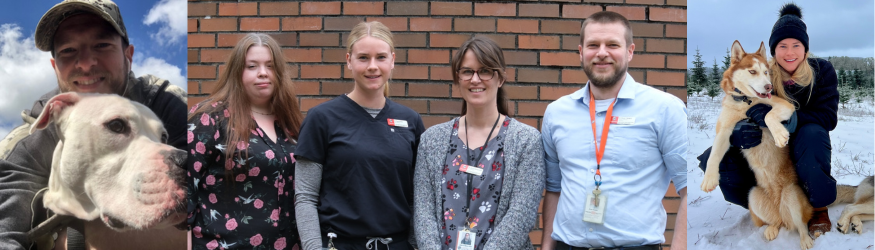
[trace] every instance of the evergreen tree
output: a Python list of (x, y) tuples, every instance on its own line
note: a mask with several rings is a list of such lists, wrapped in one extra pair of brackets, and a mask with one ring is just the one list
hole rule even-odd
[(704, 67), (704, 60), (703, 62), (698, 48), (696, 51), (695, 59), (693, 62), (694, 68), (693, 66), (690, 82), (688, 86), (688, 94), (693, 95), (698, 93), (706, 86), (708, 81)]
[(711, 73), (709, 76), (709, 82), (706, 87), (706, 95), (712, 99), (718, 95), (720, 91), (720, 81), (722, 80), (722, 76), (720, 73), (719, 68), (716, 62), (715, 58), (713, 64)]
[(846, 70), (843, 68), (838, 70), (838, 80), (839, 86), (844, 86), (844, 84), (846, 80)]
[(726, 71), (729, 67), (731, 63), (730, 60), (731, 57), (729, 49), (727, 47), (726, 54), (724, 57), (723, 64), (724, 64), (723, 71)]

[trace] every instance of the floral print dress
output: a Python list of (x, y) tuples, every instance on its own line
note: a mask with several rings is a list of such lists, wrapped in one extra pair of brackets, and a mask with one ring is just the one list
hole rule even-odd
[[(495, 137), (488, 141), (486, 148), (480, 147), (472, 149), (467, 147), (462, 139), (458, 137), (459, 117), (454, 121), (450, 144), (442, 174), (445, 185), (442, 189), (442, 199), (444, 215), (442, 219), (442, 232), (441, 236), (444, 249), (455, 249), (457, 240), (458, 232), (466, 228), (470, 231), (476, 233), (474, 241), (474, 249), (482, 249), (492, 233), (501, 191), (504, 159), (504, 140), (510, 118), (506, 117), (499, 127)], [(482, 174), (473, 176), (471, 197), (468, 197), (466, 182), (469, 174), (459, 170), (461, 164), (473, 165), (481, 151), (485, 152), (476, 166), (484, 169)], [(470, 203), (472, 207), (466, 217), (466, 210), (469, 204), (467, 199), (471, 199)]]
[[(275, 122), (276, 142), (272, 141), (260, 128), (252, 130), (247, 141), (227, 146), (226, 128), (229, 111), (220, 107), (220, 112), (198, 113), (189, 120), (188, 143), (189, 154), (187, 166), (189, 226), (192, 233), (192, 249), (290, 249), (295, 250), (299, 248), (299, 238), (297, 232), (293, 207), (293, 182), (295, 141), (289, 138)], [(225, 159), (225, 150), (235, 150), (234, 157), (230, 159)], [(233, 174), (227, 175), (225, 170), (232, 170)], [(243, 150), (248, 150), (248, 155), (242, 154)], [(211, 103), (214, 108), (221, 104)], [(191, 112), (197, 109), (196, 105)]]

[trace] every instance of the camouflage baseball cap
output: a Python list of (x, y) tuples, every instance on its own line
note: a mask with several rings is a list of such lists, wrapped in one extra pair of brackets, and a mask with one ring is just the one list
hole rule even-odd
[(37, 26), (35, 34), (35, 39), (36, 47), (43, 51), (51, 51), (53, 48), (53, 40), (58, 26), (67, 18), (78, 14), (89, 13), (99, 16), (108, 22), (118, 33), (126, 43), (128, 39), (125, 26), (121, 16), (120, 11), (115, 3), (109, 0), (66, 0), (54, 6), (43, 15)]

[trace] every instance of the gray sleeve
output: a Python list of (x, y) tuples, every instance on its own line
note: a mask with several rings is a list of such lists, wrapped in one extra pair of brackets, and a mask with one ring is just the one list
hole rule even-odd
[(420, 143), (415, 167), (414, 190), (414, 199), (415, 203), (414, 214), (414, 228), (418, 249), (423, 250), (440, 249), (441, 246), (439, 233), (439, 221), (436, 215), (436, 195), (432, 185), (434, 182), (435, 164), (429, 161), (430, 155), (441, 152), (445, 152), (445, 150), (437, 150), (433, 145), (435, 144), (429, 135), (435, 130), (429, 130), (424, 133)]
[(316, 208), (318, 200), (322, 176), (322, 165), (300, 157), (297, 161), (295, 168), (295, 214), (297, 222), (298, 231), (301, 239), (303, 250), (320, 250), (322, 246), (322, 241), (318, 213)]
[[(516, 171), (513, 189), (509, 196), (501, 199), (510, 198), (510, 203), (507, 211), (499, 223), (495, 225), (494, 231), (483, 249), (532, 249), (528, 234), (535, 226), (537, 218), (537, 212), (541, 195), (545, 185), (545, 169), (543, 157), (543, 149), (539, 132), (533, 128), (527, 126), (517, 136), (519, 141), (516, 159)], [(517, 126), (526, 126), (521, 124)]]

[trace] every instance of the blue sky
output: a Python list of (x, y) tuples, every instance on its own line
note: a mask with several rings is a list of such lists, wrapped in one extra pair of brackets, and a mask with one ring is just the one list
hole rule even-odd
[[(57, 81), (49, 60), (52, 56), (47, 52), (42, 52), (35, 48), (33, 39), (34, 31), (42, 15), (61, 0), (51, 1), (40, 0), (36, 1), (4, 1), (4, 8), (0, 9), (0, 92), (3, 96), (0, 100), (0, 138), (4, 137), (13, 127), (21, 124), (20, 112), (24, 109), (30, 109), (34, 101), (50, 90), (57, 87)], [(132, 67), (132, 71), (137, 75), (151, 74), (169, 80), (173, 84), (186, 89), (187, 0), (146, 0), (142, 1), (120, 0), (116, 2), (119, 6), (128, 33), (129, 39), (135, 50)]]
[[(697, 0), (688, 2), (688, 23), (687, 62), (691, 69), (697, 47), (708, 68), (716, 57), (719, 66), (724, 55), (734, 40), (738, 40), (746, 51), (755, 51), (763, 41), (768, 48), (768, 41), (773, 25), (777, 21), (780, 8), (786, 1), (740, 0)], [(875, 11), (872, 0), (825, 1), (821, 0), (793, 0), (802, 10), (803, 20), (806, 24), (809, 37), (809, 51), (819, 57), (838, 56), (861, 57), (875, 57)]]

